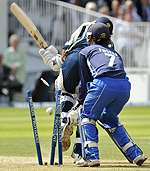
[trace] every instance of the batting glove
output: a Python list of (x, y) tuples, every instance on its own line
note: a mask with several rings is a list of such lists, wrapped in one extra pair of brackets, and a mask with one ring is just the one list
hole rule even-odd
[(39, 51), (39, 53), (43, 60), (44, 64), (48, 65), (50, 68), (51, 69), (55, 71), (59, 71), (60, 68), (62, 64), (61, 58), (59, 54), (58, 55), (58, 50), (52, 45), (50, 46), (49, 47), (45, 49), (41, 48)]

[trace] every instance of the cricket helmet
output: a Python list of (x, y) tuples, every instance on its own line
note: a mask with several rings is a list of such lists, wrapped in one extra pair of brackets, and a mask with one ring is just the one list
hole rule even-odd
[(93, 40), (94, 42), (99, 44), (100, 42), (105, 43), (109, 41), (110, 39), (110, 35), (111, 37), (109, 29), (105, 24), (101, 23), (96, 23), (92, 25), (91, 25), (88, 31), (88, 37), (89, 41)]
[(101, 23), (106, 24), (109, 29), (110, 33), (111, 36), (113, 33), (113, 24), (111, 20), (107, 17), (101, 17), (96, 19), (96, 23)]

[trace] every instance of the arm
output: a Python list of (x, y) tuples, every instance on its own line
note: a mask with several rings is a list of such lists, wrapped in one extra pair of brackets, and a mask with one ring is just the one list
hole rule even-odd
[(84, 100), (86, 96), (87, 90), (87, 83), (92, 81), (93, 79), (93, 78), (87, 64), (87, 59), (85, 55), (84, 53), (83, 55), (82, 51), (79, 56), (80, 70), (80, 79), (81, 81), (79, 87), (79, 95), (78, 97), (80, 102), (83, 103)]

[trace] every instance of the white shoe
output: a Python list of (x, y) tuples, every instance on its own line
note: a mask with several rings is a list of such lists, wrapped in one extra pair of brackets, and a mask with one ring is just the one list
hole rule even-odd
[(78, 154), (73, 152), (71, 155), (71, 156), (74, 160), (74, 164), (82, 158), (83, 157)]
[(147, 159), (147, 157), (142, 154), (142, 155), (136, 157), (133, 162), (137, 165), (139, 166), (143, 166), (142, 165)]
[(100, 161), (98, 160), (84, 160), (82, 157), (80, 160), (76, 161), (75, 165), (79, 167), (99, 167), (100, 165)]
[(62, 133), (62, 150), (63, 152), (68, 150), (71, 144), (71, 139), (70, 138), (73, 133), (73, 125), (68, 123), (67, 122), (63, 128)]

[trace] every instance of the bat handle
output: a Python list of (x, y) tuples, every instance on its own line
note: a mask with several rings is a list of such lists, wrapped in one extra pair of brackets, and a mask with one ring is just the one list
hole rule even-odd
[(44, 46), (43, 44), (42, 48), (47, 49), (48, 47), (48, 45)]
[(44, 49), (48, 48), (48, 44), (44, 41), (45, 42), (41, 41), (39, 43), (39, 48), (43, 48)]

